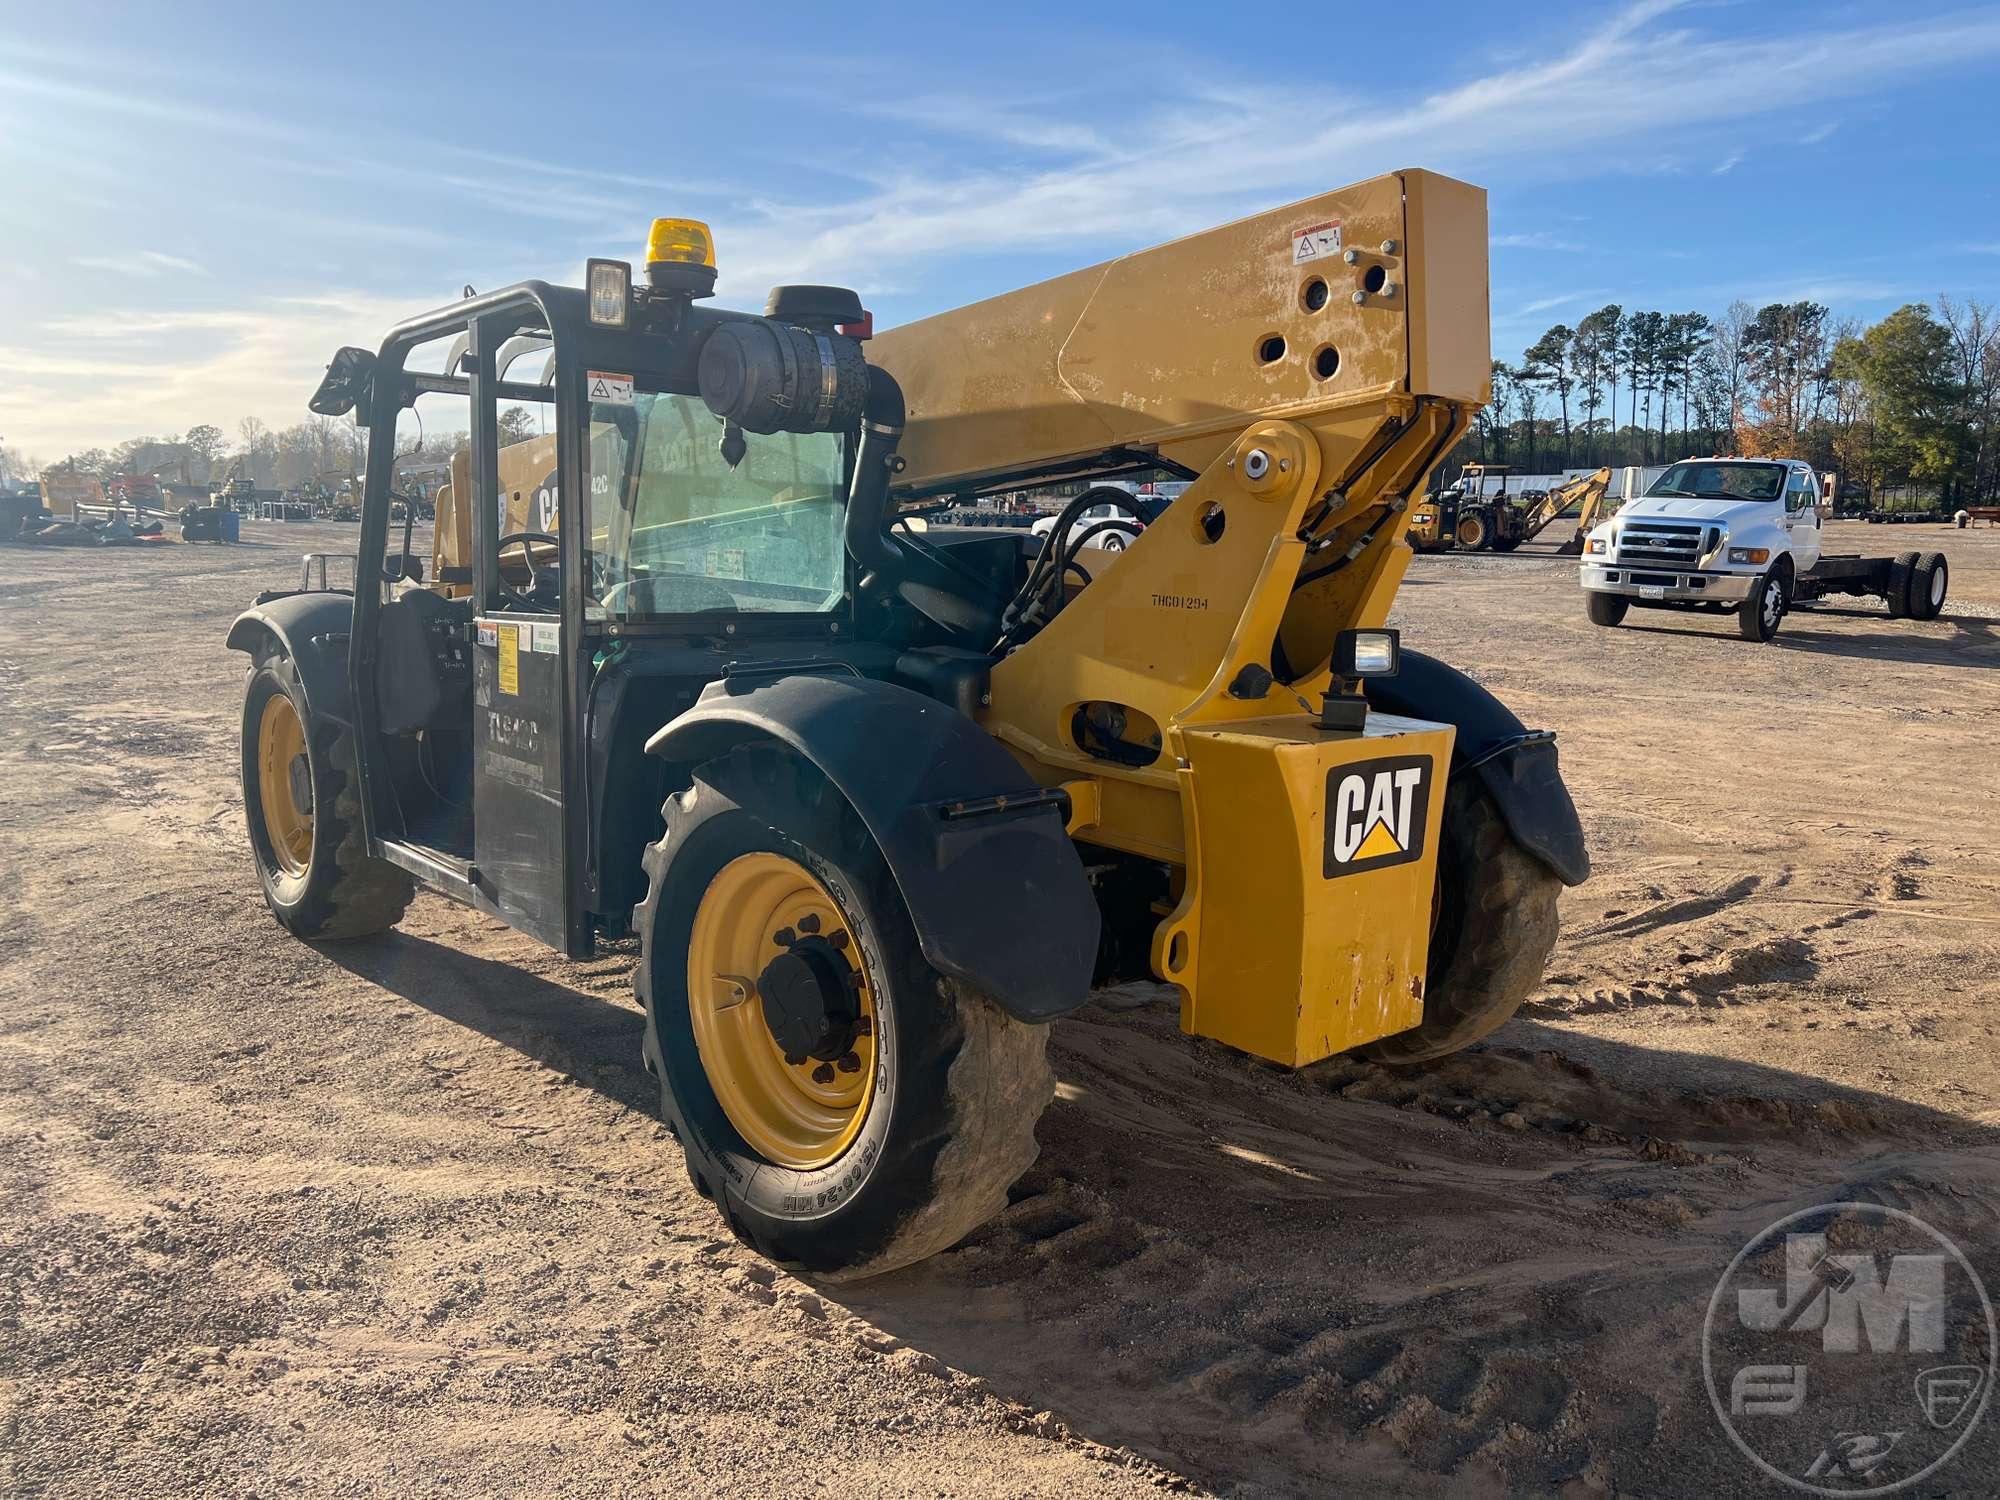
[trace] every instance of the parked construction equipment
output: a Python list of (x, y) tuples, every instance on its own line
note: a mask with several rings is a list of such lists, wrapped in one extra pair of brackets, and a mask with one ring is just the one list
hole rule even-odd
[[(1408, 503), (1490, 394), (1484, 193), (1431, 173), (1388, 175), (878, 335), (852, 291), (780, 286), (760, 316), (704, 308), (717, 274), (705, 225), (657, 220), (639, 284), (623, 262), (592, 260), (583, 289), (528, 282), (407, 320), (376, 351), (341, 349), (311, 408), (357, 415), (370, 436), (355, 590), (264, 595), (228, 635), (251, 659), (241, 741), (244, 802), (261, 887), (276, 918), (301, 938), (355, 937), (396, 923), (418, 885), (480, 909), (574, 956), (636, 928), (647, 1062), (693, 1179), (734, 1231), (774, 1259), (835, 1276), (870, 1275), (944, 1248), (996, 1210), (1036, 1152), (1034, 1122), (1051, 1094), (1045, 1023), (1081, 1005), (1094, 981), (1151, 976), (1177, 988), (1185, 1030), (1291, 1067), (1357, 1047), (1391, 1063), (1444, 1055), (1498, 1027), (1537, 984), (1556, 932), (1556, 894), (1589, 866), (1553, 746), (1468, 678), (1382, 628), (1408, 561)], [(991, 493), (1154, 473), (1190, 486), (1121, 552), (1088, 547), (1076, 517), (1131, 493), (1099, 481), (1071, 500), (1047, 540), (996, 528), (915, 527), (910, 519)], [(469, 439), (441, 504), (430, 581), (392, 517), (396, 420), (422, 394), (461, 402)], [(501, 403), (551, 410), (552, 432), (502, 448)], [(440, 374), (406, 368), (422, 345), (448, 349)]]

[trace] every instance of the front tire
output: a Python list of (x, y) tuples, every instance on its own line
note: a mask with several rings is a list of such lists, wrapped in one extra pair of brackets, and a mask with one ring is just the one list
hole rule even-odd
[[(775, 1262), (834, 1280), (854, 1280), (892, 1270), (946, 1249), (1005, 1205), (1007, 1189), (1036, 1158), (1035, 1124), (1054, 1091), (1046, 1056), (1047, 1026), (1017, 1022), (988, 997), (936, 971), (924, 958), (907, 907), (872, 837), (843, 796), (808, 763), (771, 747), (754, 747), (706, 764), (664, 810), (665, 834), (646, 854), (649, 892), (635, 915), (643, 946), (635, 983), (647, 1016), (645, 1060), (660, 1080), (662, 1113), (683, 1149), (690, 1177), (740, 1239)], [(826, 1002), (815, 1021), (849, 1028), (792, 1065), (782, 1040), (779, 957), (804, 947), (802, 913), (812, 918), (815, 944), (840, 938), (837, 963), (816, 948), (815, 963), (845, 965), (867, 1030)], [(761, 895), (743, 883), (745, 860), (770, 873)]]
[(1471, 551), (1481, 551), (1487, 548), (1491, 539), (1491, 530), (1484, 515), (1477, 512), (1461, 515), (1456, 528), (1456, 539), (1460, 548)]
[(1603, 627), (1615, 627), (1622, 623), (1629, 609), (1629, 599), (1625, 596), (1589, 590), (1586, 594), (1586, 604), (1588, 617), (1593, 624)]
[(255, 659), (247, 685), (242, 722), (241, 782), (249, 835), (263, 895), (276, 920), (295, 935), (308, 940), (353, 938), (386, 931), (398, 921), (414, 895), (414, 883), (406, 873), (368, 854), (361, 811), (353, 729), (311, 715), (293, 661), (281, 651), (269, 647)]
[(1790, 575), (1783, 567), (1775, 567), (1763, 576), (1737, 610), (1739, 635), (1746, 640), (1762, 643), (1768, 642), (1775, 637), (1789, 604), (1790, 590)]
[(1435, 906), (1424, 1000), (1424, 1019), (1418, 1026), (1360, 1048), (1361, 1056), (1390, 1065), (1418, 1064), (1457, 1052), (1502, 1026), (1540, 982), (1558, 931), (1557, 900), (1563, 883), (1549, 868), (1514, 839), (1498, 807), (1474, 771), (1454, 776), (1448, 787), (1439, 845)]

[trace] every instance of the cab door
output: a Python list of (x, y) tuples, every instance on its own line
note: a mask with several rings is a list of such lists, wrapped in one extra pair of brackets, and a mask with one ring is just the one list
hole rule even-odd
[(473, 862), (479, 904), (528, 935), (575, 956), (591, 951), (591, 934), (580, 898), (581, 767), (576, 650), (580, 629), (581, 530), (575, 515), (581, 455), (575, 436), (578, 398), (559, 362), (546, 387), (508, 379), (512, 365), (544, 363), (542, 357), (495, 363), (521, 340), (509, 339), (519, 318), (496, 316), (472, 322), (464, 360), (471, 379), (473, 417), (470, 448), (473, 568)]
[(1821, 551), (1821, 531), (1818, 504), (1818, 485), (1815, 475), (1807, 470), (1792, 467), (1788, 472), (1784, 501), (1785, 511), (1783, 524), (1789, 534), (1794, 566), (1797, 571), (1806, 572), (1816, 565)]

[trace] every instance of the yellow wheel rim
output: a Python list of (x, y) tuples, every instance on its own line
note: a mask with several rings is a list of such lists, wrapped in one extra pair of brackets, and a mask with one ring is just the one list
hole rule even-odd
[[(716, 873), (695, 913), (688, 949), (688, 994), (692, 1028), (706, 1076), (727, 1118), (751, 1149), (772, 1162), (796, 1169), (820, 1168), (836, 1159), (856, 1140), (873, 1100), (877, 1059), (876, 1008), (853, 931), (829, 892), (806, 868), (781, 854), (762, 852), (739, 856)], [(848, 1054), (834, 1062), (810, 1058), (798, 1066), (787, 1062), (766, 1021), (756, 984), (769, 963), (802, 935), (815, 935), (833, 945), (862, 979), (856, 996), (861, 1024)]]
[[(285, 874), (304, 875), (310, 862), (313, 822), (310, 794), (310, 776), (303, 725), (291, 700), (281, 693), (267, 699), (259, 721), (258, 742), (259, 797), (265, 828), (276, 860)], [(297, 784), (305, 788), (306, 804), (301, 806), (295, 795), (295, 764)]]

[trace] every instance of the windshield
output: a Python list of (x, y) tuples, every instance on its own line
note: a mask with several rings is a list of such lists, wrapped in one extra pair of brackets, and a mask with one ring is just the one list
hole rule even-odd
[(639, 391), (624, 401), (592, 402), (589, 514), (591, 604), (611, 618), (745, 611), (828, 611), (845, 593), (843, 445), (839, 434), (743, 434), (747, 453), (733, 470), (718, 451), (723, 426), (697, 398)]
[(1766, 501), (1779, 499), (1785, 486), (1787, 471), (1784, 465), (1771, 463), (1685, 462), (1671, 466), (1647, 492), (1648, 496), (1685, 497)]

